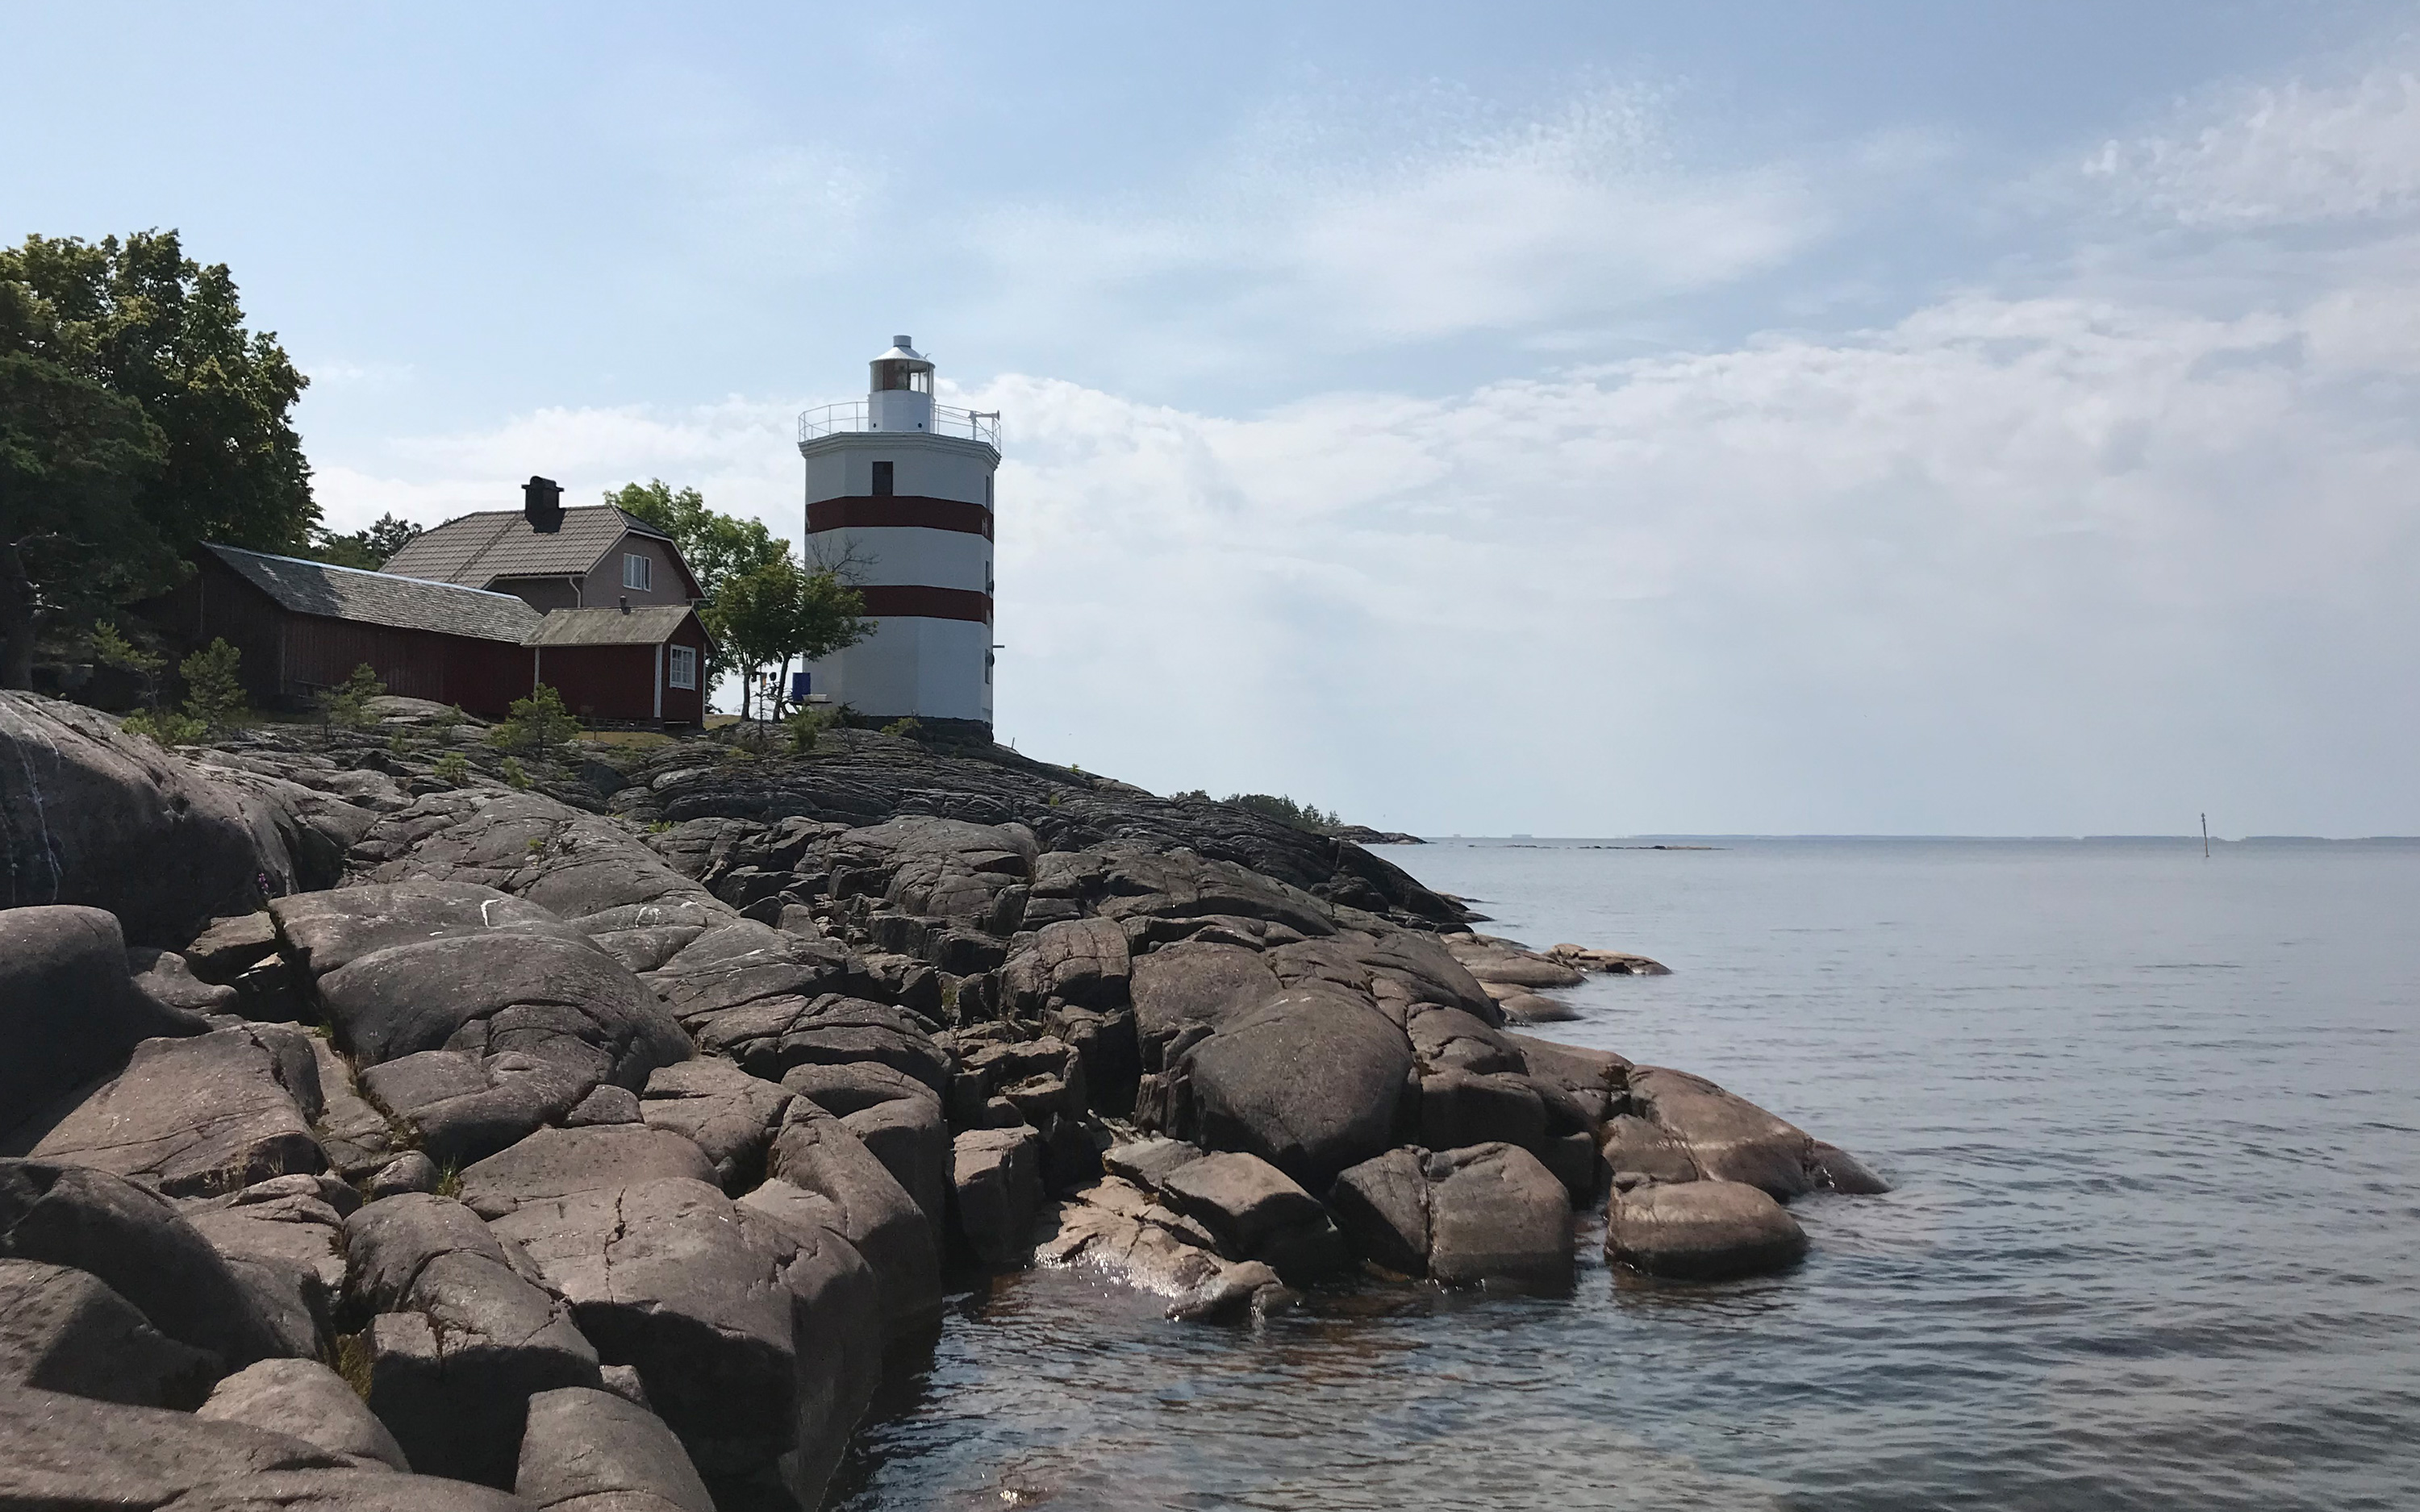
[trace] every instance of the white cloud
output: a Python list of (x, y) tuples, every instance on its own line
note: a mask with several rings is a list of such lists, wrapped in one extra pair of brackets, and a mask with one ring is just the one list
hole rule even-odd
[(2121, 206), (2201, 229), (2249, 228), (2407, 214), (2420, 205), (2420, 69), (2408, 43), (2393, 50), (2398, 56), (2345, 80), (2238, 86), (2188, 105), (2167, 128), (2129, 140), (2111, 139), (2085, 160), (2084, 175), (2103, 184)]
[[(1233, 141), (1177, 173), (1164, 199), (1107, 208), (1028, 203), (981, 217), (968, 231), (969, 247), (1016, 297), (1029, 328), (1065, 328), (1170, 316), (1170, 290), (1184, 287), (1183, 339), (1221, 354), (1244, 347), (1326, 350), (1557, 326), (1725, 284), (1776, 266), (1830, 232), (1834, 210), (1791, 165), (1684, 172), (1662, 137), (1659, 101), (1637, 91), (1596, 89), (1539, 118), (1510, 121), (1477, 116), (1466, 100), (1352, 101), (1385, 129), (1346, 131), (1334, 115), (1294, 105), (1267, 113)], [(1897, 159), (1886, 152), (1865, 164), (1878, 173)]]

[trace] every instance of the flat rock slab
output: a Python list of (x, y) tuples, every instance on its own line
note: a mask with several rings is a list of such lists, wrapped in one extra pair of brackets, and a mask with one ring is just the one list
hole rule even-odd
[[(298, 1438), (240, 1425), (200, 1421), (191, 1412), (101, 1402), (56, 1392), (0, 1387), (0, 1485), (15, 1506), (50, 1509), (159, 1508), (216, 1487), (255, 1487), (277, 1472), (347, 1469), (345, 1460)], [(432, 1509), (459, 1504), (435, 1500)]]
[(381, 1466), (397, 1472), (411, 1469), (399, 1443), (365, 1403), (339, 1375), (316, 1360), (288, 1359), (259, 1362), (220, 1381), (194, 1415), (204, 1421), (237, 1423), (295, 1437), (363, 1467)]
[(0, 1160), (0, 1257), (28, 1259), (86, 1271), (140, 1311), (153, 1327), (173, 1339), (217, 1355), (222, 1368), (235, 1368), (283, 1352), (282, 1341), (229, 1263), (180, 1216), (172, 1201), (100, 1170), (20, 1160)]
[(1046, 1209), (1036, 1228), (1035, 1264), (1086, 1269), (1116, 1283), (1166, 1298), (1169, 1317), (1208, 1319), (1249, 1307), (1256, 1294), (1282, 1284), (1276, 1271), (1264, 1261), (1232, 1261), (1219, 1256), (1173, 1211), (1157, 1204), (1148, 1194), (1121, 1180), (1110, 1177)]
[(1719, 1280), (1779, 1271), (1798, 1262), (1807, 1249), (1806, 1235), (1794, 1219), (1764, 1191), (1742, 1182), (1710, 1180), (1683, 1183), (1643, 1186), (1616, 1196), (1609, 1208), (1606, 1252), (1608, 1258), (1655, 1275), (1692, 1280)]
[(31, 1387), (129, 1405), (188, 1409), (200, 1401), (218, 1365), (218, 1356), (172, 1340), (155, 1330), (139, 1311), (97, 1278), (80, 1270), (31, 1261), (0, 1259), (0, 1383)]
[(523, 1205), (597, 1191), (609, 1191), (654, 1180), (681, 1179), (715, 1182), (716, 1171), (696, 1144), (681, 1134), (640, 1123), (539, 1131), (513, 1147), (467, 1167), (460, 1175), (461, 1200), (486, 1219), (503, 1218)]
[(538, 1394), (530, 1399), (515, 1489), (520, 1499), (540, 1509), (569, 1508), (574, 1512), (630, 1504), (619, 1499), (646, 1498), (646, 1505), (676, 1508), (680, 1512), (717, 1512), (710, 1495), (677, 1437), (654, 1413), (602, 1390), (566, 1388)]
[(281, 1076), (285, 1069), (254, 1029), (229, 1028), (193, 1037), (147, 1041), (137, 1047), (123, 1072), (69, 1114), (33, 1147), (32, 1157), (101, 1169), (146, 1181), (173, 1196), (217, 1196), (284, 1173), (322, 1171), (327, 1164), (302, 1108)]

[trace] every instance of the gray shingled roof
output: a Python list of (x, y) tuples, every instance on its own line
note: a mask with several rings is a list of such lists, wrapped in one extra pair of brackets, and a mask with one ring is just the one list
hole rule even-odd
[(487, 511), (461, 517), (421, 533), (385, 564), (389, 573), (482, 588), (502, 578), (584, 576), (595, 568), (628, 532), (669, 541), (664, 532), (609, 504), (566, 508), (561, 531), (547, 535), (535, 532), (521, 511)]
[(450, 583), (339, 566), (207, 543), (205, 548), (291, 612), (520, 644), (537, 626), (542, 616), (519, 597)]
[(617, 608), (589, 608), (551, 610), (528, 636), (525, 644), (547, 647), (628, 644), (656, 644), (667, 640), (694, 612), (686, 606), (635, 606), (626, 614)]

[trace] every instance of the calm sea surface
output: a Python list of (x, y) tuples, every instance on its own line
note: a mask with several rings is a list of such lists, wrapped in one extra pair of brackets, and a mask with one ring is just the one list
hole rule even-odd
[(1136, 1300), (1064, 1273), (1010, 1276), (954, 1312), (929, 1362), (869, 1430), (834, 1499), (847, 1508), (1953, 1507), (1957, 1508), (2420, 1508), (2420, 844), (2225, 844), (2205, 863), (2198, 843), (1744, 840), (1709, 851), (1618, 849), (1579, 841), (1450, 841), (1387, 853), (1430, 885), (1472, 898), (1512, 938), (1638, 949), (1672, 966), (1668, 979), (1599, 979), (1571, 995), (1586, 1017), (1545, 1033), (1703, 1073), (1855, 1152), (1899, 1184), (1889, 1196), (1802, 1200), (1812, 1256), (1787, 1276), (1719, 1286), (1654, 1285), (1606, 1270), (1588, 1231), (1575, 1292), (1550, 1300), (1358, 1287), (1253, 1327), (1167, 1324)]

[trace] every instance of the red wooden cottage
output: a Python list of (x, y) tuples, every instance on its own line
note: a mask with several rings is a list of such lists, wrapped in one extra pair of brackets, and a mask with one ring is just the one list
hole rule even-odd
[(556, 688), (569, 710), (584, 718), (700, 725), (706, 711), (705, 668), (712, 644), (696, 612), (686, 605), (552, 609), (527, 637), (533, 679)]

